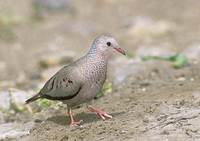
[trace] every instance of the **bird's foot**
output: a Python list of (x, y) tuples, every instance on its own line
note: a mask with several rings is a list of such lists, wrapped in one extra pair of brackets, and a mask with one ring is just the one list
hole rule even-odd
[(70, 127), (79, 126), (83, 121), (84, 120), (80, 120), (78, 121), (71, 121), (70, 123)]
[(105, 120), (107, 118), (112, 118), (112, 116), (105, 112), (97, 108), (91, 107), (93, 106), (88, 106), (88, 109), (92, 112), (96, 113), (101, 119)]
[(73, 117), (73, 114), (71, 108), (68, 108), (68, 112), (70, 119), (70, 127), (77, 126), (79, 126), (83, 121), (84, 120), (75, 121)]

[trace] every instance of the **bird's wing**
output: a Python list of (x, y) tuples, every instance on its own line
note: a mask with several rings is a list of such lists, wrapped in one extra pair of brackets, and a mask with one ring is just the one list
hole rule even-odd
[(76, 68), (71, 66), (67, 66), (58, 71), (52, 78), (51, 77), (40, 91), (41, 97), (53, 100), (68, 100), (76, 96), (80, 91), (82, 87), (82, 84), (80, 80), (78, 80), (78, 74), (74, 74), (76, 73)]

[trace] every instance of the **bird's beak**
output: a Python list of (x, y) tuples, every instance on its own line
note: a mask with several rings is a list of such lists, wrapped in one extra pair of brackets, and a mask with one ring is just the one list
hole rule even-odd
[(121, 48), (117, 47), (114, 47), (115, 50), (124, 55), (126, 55), (125, 51)]

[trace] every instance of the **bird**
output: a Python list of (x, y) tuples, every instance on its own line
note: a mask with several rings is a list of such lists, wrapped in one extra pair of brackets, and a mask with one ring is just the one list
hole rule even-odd
[[(82, 57), (68, 65), (67, 65), (62, 68), (46, 82), (41, 90), (37, 94), (30, 98), (25, 101), (26, 104), (30, 103), (37, 100), (37, 99), (44, 98), (51, 100), (56, 100), (61, 101), (65, 104), (67, 104), (67, 110), (70, 120), (70, 126), (76, 126), (80, 125), (83, 120), (75, 120), (72, 112), (72, 108), (84, 103), (87, 103), (95, 98), (96, 94), (101, 90), (106, 79), (107, 73), (107, 66), (111, 55), (116, 51), (126, 56), (124, 49), (120, 48), (118, 43), (112, 35), (108, 34), (103, 34), (95, 38), (88, 52)], [(91, 104), (86, 107), (92, 112), (96, 113), (100, 118), (104, 120), (107, 118), (112, 118), (112, 116), (100, 109), (92, 106)]]

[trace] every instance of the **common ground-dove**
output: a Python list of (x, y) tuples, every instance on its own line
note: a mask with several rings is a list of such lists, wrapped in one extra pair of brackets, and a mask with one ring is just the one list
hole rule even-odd
[[(59, 100), (66, 104), (67, 104), (69, 117), (70, 117), (70, 125), (79, 125), (82, 120), (78, 121), (74, 120), (71, 108), (81, 104), (91, 101), (101, 89), (106, 79), (107, 67), (108, 60), (113, 51), (115, 50), (119, 52), (125, 56), (125, 51), (119, 47), (118, 43), (112, 36), (108, 35), (101, 35), (95, 39), (91, 47), (84, 57), (82, 57), (76, 61), (67, 66), (66, 66), (61, 69), (53, 76), (49, 79), (39, 93), (27, 100), (26, 99), (26, 103), (32, 102), (40, 98), (44, 98), (52, 100)], [(112, 116), (101, 110), (93, 107), (89, 104), (88, 108), (90, 111), (95, 112), (98, 116), (104, 120), (107, 118), (112, 118)]]

